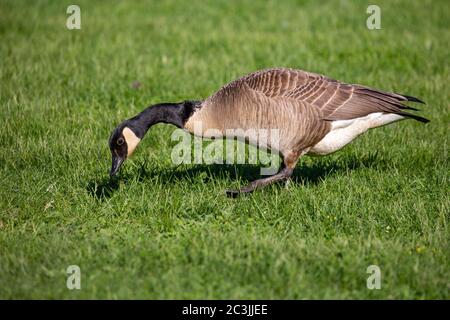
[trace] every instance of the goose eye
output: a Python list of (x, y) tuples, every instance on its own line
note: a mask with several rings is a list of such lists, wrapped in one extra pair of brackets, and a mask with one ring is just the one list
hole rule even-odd
[(124, 143), (124, 139), (123, 138), (119, 138), (117, 141), (117, 145), (119, 145), (119, 146), (123, 144)]

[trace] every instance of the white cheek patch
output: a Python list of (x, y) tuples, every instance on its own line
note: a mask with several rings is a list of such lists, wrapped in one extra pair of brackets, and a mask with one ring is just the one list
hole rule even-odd
[(136, 147), (139, 143), (141, 140), (136, 136), (132, 130), (127, 127), (125, 127), (122, 132), (123, 135), (127, 144), (128, 149), (127, 152), (127, 157), (129, 157), (134, 151)]

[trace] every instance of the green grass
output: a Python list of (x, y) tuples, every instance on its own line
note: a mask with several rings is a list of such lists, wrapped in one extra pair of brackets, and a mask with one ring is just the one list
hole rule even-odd
[[(0, 137), (0, 298), (252, 298), (270, 299), (351, 298), (450, 298), (449, 165), (448, 144), (450, 112), (449, 78), (450, 8), (448, 1), (375, 1), (381, 7), (382, 29), (373, 31), (366, 29), (366, 7), (374, 1), (212, 1), (155, 1), (151, 3), (124, 1), (75, 1), (81, 7), (82, 29), (70, 31), (65, 28), (67, 1), (0, 1), (0, 100), (2, 125)], [(409, 120), (371, 131), (340, 152), (324, 158), (303, 158), (288, 189), (278, 184), (237, 200), (224, 197), (224, 189), (242, 186), (259, 175), (258, 166), (174, 165), (170, 161), (172, 127), (160, 125), (152, 129), (123, 169), (120, 181), (110, 183), (107, 174), (111, 162), (107, 141), (115, 125), (153, 103), (205, 98), (225, 83), (250, 71), (273, 66), (287, 66), (322, 73), (337, 79), (417, 96), (428, 102), (420, 114), (432, 119), (428, 125)], [(378, 264), (382, 273), (382, 290), (366, 289), (366, 267)], [(70, 265), (80, 265), (82, 290), (67, 290), (65, 269)], [(143, 83), (140, 89), (131, 88), (134, 81)]]

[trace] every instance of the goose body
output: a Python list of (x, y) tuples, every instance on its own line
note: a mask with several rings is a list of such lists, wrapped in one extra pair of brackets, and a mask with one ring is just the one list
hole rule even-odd
[[(231, 195), (251, 191), (257, 187), (276, 181), (283, 180), (290, 176), (300, 156), (305, 154), (316, 155), (326, 155), (337, 151), (368, 130), (407, 118), (411, 118), (423, 122), (429, 121), (405, 110), (416, 110), (401, 103), (406, 101), (423, 102), (416, 98), (378, 90), (359, 85), (343, 83), (318, 74), (287, 68), (275, 68), (255, 72), (231, 82), (203, 101), (159, 105), (145, 110), (140, 114), (117, 128), (112, 137), (125, 127), (136, 133), (136, 139), (140, 140), (151, 125), (158, 122), (172, 123), (198, 136), (209, 138), (210, 132), (214, 132), (214, 136), (226, 136), (228, 129), (243, 133), (262, 129), (270, 131), (276, 129), (278, 133), (277, 146), (272, 146), (269, 142), (262, 147), (275, 148), (283, 158), (283, 168), (279, 173), (271, 177), (257, 180), (245, 188), (231, 192)], [(243, 136), (249, 143), (256, 144), (257, 137)], [(136, 145), (136, 141), (130, 141), (130, 145)]]
[(224, 134), (227, 129), (279, 129), (281, 134), (280, 139), (280, 153), (309, 149), (307, 154), (326, 155), (338, 150), (369, 129), (374, 128), (404, 119), (410, 115), (403, 111), (409, 107), (400, 104), (400, 101), (407, 101), (406, 97), (395, 94), (382, 92), (357, 85), (350, 85), (336, 81), (314, 73), (284, 68), (278, 68), (259, 71), (238, 79), (223, 87), (200, 105), (186, 122), (185, 128), (194, 135), (194, 123), (200, 123), (204, 133), (210, 129), (217, 129)]

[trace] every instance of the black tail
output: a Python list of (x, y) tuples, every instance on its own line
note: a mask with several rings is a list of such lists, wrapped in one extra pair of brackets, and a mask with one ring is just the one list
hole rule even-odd
[[(359, 85), (354, 85), (357, 93), (365, 96), (374, 103), (378, 104), (382, 110), (386, 113), (392, 113), (400, 115), (409, 118), (414, 119), (423, 123), (427, 123), (431, 120), (403, 111), (406, 110), (421, 111), (413, 107), (408, 106), (402, 103), (407, 101), (420, 103), (425, 104), (425, 102), (415, 97), (410, 96), (391, 92), (387, 92)], [(373, 98), (377, 99), (374, 102)]]
[[(427, 123), (431, 121), (425, 118), (412, 114), (405, 112), (401, 112), (403, 113), (398, 113), (403, 116), (414, 119), (423, 123)], [(425, 102), (415, 97), (401, 94), (398, 95), (400, 95), (406, 99), (408, 101), (415, 102), (423, 104), (425, 104)], [(408, 109), (416, 111), (419, 111), (416, 109), (411, 107), (407, 107), (403, 109)]]
[(401, 94), (399, 94), (403, 97), (408, 101), (415, 102), (423, 104), (427, 104), (425, 102), (415, 97)]
[(405, 112), (400, 112), (396, 113), (402, 116), (406, 116), (405, 117), (414, 119), (423, 123), (427, 123), (431, 121), (430, 120), (423, 117), (417, 116), (417, 115)]

